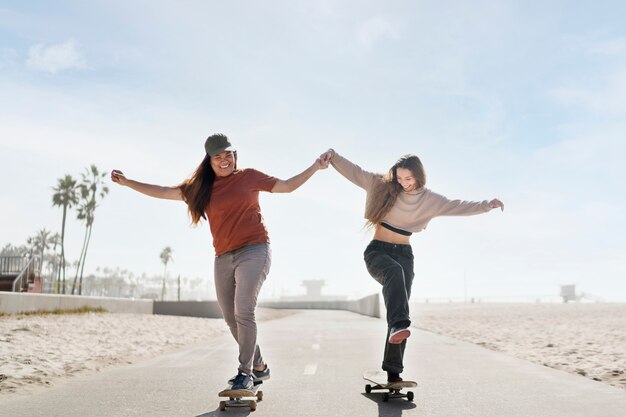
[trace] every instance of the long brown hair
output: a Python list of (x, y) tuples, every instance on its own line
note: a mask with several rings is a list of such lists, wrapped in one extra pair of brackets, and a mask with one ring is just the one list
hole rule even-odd
[[(207, 220), (206, 211), (210, 203), (211, 195), (213, 186), (216, 176), (211, 165), (211, 156), (207, 154), (191, 177), (185, 180), (178, 186), (182, 192), (183, 198), (188, 206), (188, 211), (191, 218), (191, 224), (196, 225), (203, 219)], [(236, 170), (237, 152), (233, 152), (235, 162), (234, 169)]]
[(367, 221), (365, 227), (370, 228), (380, 223), (391, 209), (395, 202), (398, 196), (403, 190), (397, 179), (396, 168), (404, 168), (410, 170), (416, 179), (416, 190), (424, 187), (426, 183), (426, 176), (423, 165), (419, 158), (414, 155), (404, 155), (393, 165), (385, 175), (381, 175), (381, 180), (377, 183), (372, 191), (373, 196), (365, 214)]

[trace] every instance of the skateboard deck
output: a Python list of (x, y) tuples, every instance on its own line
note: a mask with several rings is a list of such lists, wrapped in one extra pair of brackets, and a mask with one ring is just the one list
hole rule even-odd
[(365, 371), (362, 378), (372, 383), (372, 384), (365, 384), (365, 390), (368, 394), (374, 391), (388, 391), (383, 393), (383, 401), (386, 402), (392, 398), (407, 398), (408, 401), (413, 401), (414, 397), (414, 393), (410, 390), (405, 393), (401, 392), (404, 388), (412, 388), (417, 386), (416, 381), (403, 380), (405, 381), (391, 383), (387, 382), (387, 373), (379, 371)]
[(260, 381), (255, 383), (252, 389), (248, 390), (233, 390), (231, 384), (225, 389), (218, 393), (218, 397), (224, 397), (229, 399), (220, 401), (219, 407), (220, 411), (224, 411), (230, 407), (235, 408), (242, 407), (246, 407), (255, 412), (257, 405), (257, 401), (260, 402), (263, 398), (263, 392), (259, 389), (262, 384)]

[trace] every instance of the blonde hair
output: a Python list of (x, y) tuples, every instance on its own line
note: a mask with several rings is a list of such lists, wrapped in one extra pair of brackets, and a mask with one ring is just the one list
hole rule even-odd
[(394, 205), (399, 194), (403, 190), (397, 179), (396, 168), (402, 168), (410, 170), (416, 179), (416, 190), (424, 187), (426, 183), (426, 176), (423, 165), (419, 158), (414, 155), (404, 155), (393, 165), (385, 175), (380, 174), (380, 179), (374, 187), (372, 191), (372, 199), (366, 210), (365, 216), (367, 220), (365, 226), (367, 228), (371, 228), (380, 223)]

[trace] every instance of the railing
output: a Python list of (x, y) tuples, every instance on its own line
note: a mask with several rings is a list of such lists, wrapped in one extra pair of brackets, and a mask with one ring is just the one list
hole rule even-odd
[(28, 257), (22, 256), (4, 256), (0, 258), (0, 275), (6, 275), (19, 274), (24, 268), (29, 259)]
[(12, 291), (16, 292), (28, 290), (28, 286), (31, 280), (39, 271), (41, 260), (39, 256), (33, 256), (32, 254), (29, 256), (6, 256), (0, 257), (0, 275), (6, 278), (13, 276), (17, 277), (12, 281)]
[(29, 279), (32, 275), (33, 276), (38, 269), (39, 257), (34, 256), (29, 258), (28, 257), (28, 262), (13, 282), (12, 288), (13, 292), (20, 292), (28, 289)]

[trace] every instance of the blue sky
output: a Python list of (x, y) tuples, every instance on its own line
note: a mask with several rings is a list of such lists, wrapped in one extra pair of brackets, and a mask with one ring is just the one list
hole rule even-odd
[[(0, 153), (3, 163), (0, 202), (0, 245), (22, 243), (39, 228), (60, 229), (61, 211), (51, 206), (51, 187), (65, 174), (77, 175), (92, 162), (104, 170), (121, 169), (131, 178), (159, 184), (176, 184), (189, 175), (202, 159), (204, 138), (215, 131), (227, 134), (238, 148), (240, 167), (252, 167), (284, 179), (301, 171), (329, 146), (370, 171), (384, 172), (401, 154), (414, 153), (422, 157), (428, 176), (428, 187), (449, 197), (476, 200), (498, 197), (506, 203), (506, 211), (467, 218), (439, 218), (411, 239), (416, 256), (415, 298), (463, 297), (465, 276), (468, 295), (478, 297), (558, 294), (558, 285), (576, 283), (581, 290), (610, 300), (626, 300), (626, 199), (625, 194), (626, 34), (623, 23), (626, 5), (617, 1), (582, 2), (436, 1), (326, 1), (209, 2), (205, 1), (64, 2), (0, 2)], [(372, 236), (362, 230), (364, 193), (330, 169), (319, 173), (292, 195), (262, 195), (262, 209), (272, 238), (273, 266), (262, 295), (296, 294), (303, 279), (325, 278), (328, 292), (360, 296), (379, 290), (363, 266), (362, 251)], [(97, 213), (86, 270), (107, 266), (157, 274), (161, 271), (159, 252), (167, 244), (174, 249), (173, 273), (212, 280), (212, 247), (208, 227), (190, 228), (184, 204), (151, 199), (114, 185)], [(78, 258), (83, 227), (74, 221), (68, 226), (68, 256)]]

